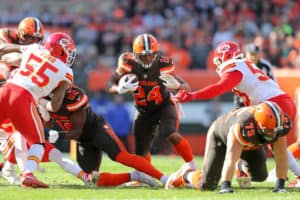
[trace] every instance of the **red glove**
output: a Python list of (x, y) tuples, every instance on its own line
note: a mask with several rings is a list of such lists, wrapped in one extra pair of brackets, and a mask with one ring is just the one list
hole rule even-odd
[(189, 102), (193, 100), (193, 94), (189, 92), (188, 92), (185, 90), (180, 90), (172, 99), (176, 101), (177, 102)]

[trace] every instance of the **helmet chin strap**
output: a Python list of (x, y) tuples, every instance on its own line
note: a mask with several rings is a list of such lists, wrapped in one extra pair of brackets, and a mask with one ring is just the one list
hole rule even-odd
[(152, 65), (152, 63), (148, 64), (141, 64), (144, 69), (150, 69)]
[(158, 58), (158, 54), (156, 52), (152, 60), (149, 64), (144, 64), (140, 58), (138, 57), (140, 56), (136, 56), (136, 58), (139, 64), (141, 64), (143, 68), (148, 70), (149, 69), (150, 69), (153, 64), (157, 59)]

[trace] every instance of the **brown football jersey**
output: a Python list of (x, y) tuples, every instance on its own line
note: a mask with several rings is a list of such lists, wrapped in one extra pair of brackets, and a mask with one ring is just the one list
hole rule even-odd
[(72, 86), (71, 88), (67, 90), (61, 107), (59, 111), (54, 113), (49, 113), (51, 114), (51, 118), (54, 119), (57, 124), (62, 130), (66, 131), (70, 130), (71, 126), (70, 119), (70, 115), (74, 112), (78, 111), (78, 110), (87, 108), (89, 107), (87, 95), (82, 90), (75, 86)]
[(173, 62), (171, 58), (160, 55), (154, 62), (151, 67), (152, 68), (147, 69), (143, 68), (135, 59), (133, 53), (127, 52), (122, 54), (119, 58), (118, 62), (118, 66), (116, 72), (120, 75), (128, 73), (132, 73), (137, 75), (139, 83), (137, 90), (133, 93), (135, 105), (140, 112), (150, 112), (154, 111), (158, 109), (166, 102), (170, 101), (170, 93), (168, 89), (164, 86), (163, 81), (158, 77), (163, 73), (167, 73), (171, 74), (175, 71), (175, 67)]
[[(221, 139), (226, 145), (227, 141), (227, 136), (230, 131), (234, 133), (234, 138), (241, 144), (243, 145), (245, 150), (255, 149), (259, 148), (267, 144), (274, 142), (278, 137), (274, 138), (271, 140), (267, 140), (260, 134), (259, 129), (253, 115), (254, 111), (253, 107), (244, 107), (239, 109), (236, 109), (226, 114), (219, 117), (215, 122), (215, 135)], [(288, 134), (289, 127), (283, 131)]]

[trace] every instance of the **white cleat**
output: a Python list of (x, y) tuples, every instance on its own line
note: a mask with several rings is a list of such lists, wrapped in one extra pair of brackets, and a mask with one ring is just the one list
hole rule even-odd
[(16, 173), (5, 172), (1, 172), (1, 177), (8, 181), (10, 184), (15, 185), (20, 185), (21, 183), (21, 177), (15, 174)]
[(267, 178), (266, 181), (271, 183), (275, 183), (277, 179), (276, 174), (276, 170), (274, 167), (269, 173)]
[(3, 167), (1, 172), (0, 173), (1, 177), (8, 181), (11, 184), (16, 185), (20, 185), (21, 183), (21, 177), (17, 175), (15, 165), (8, 165), (7, 163), (7, 165)]
[(188, 171), (195, 171), (193, 166), (190, 165), (190, 163), (185, 163), (179, 170), (174, 173), (170, 175), (166, 182), (165, 187), (166, 190), (178, 187), (186, 186), (186, 184), (183, 178), (183, 175)]

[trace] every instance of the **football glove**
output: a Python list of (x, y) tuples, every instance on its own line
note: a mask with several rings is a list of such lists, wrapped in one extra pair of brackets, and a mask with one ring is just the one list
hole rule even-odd
[(45, 107), (39, 104), (38, 103), (37, 108), (43, 120), (47, 122), (50, 121), (51, 117), (50, 114)]
[(175, 90), (179, 89), (181, 84), (180, 83), (175, 77), (169, 74), (165, 73), (163, 75), (162, 73), (159, 77), (162, 81), (163, 79), (163, 84), (168, 88), (173, 89), (177, 89)]
[(118, 85), (118, 89), (117, 90), (119, 94), (122, 94), (135, 91), (137, 88), (139, 84), (139, 82), (138, 81), (134, 81), (136, 78), (136, 76), (130, 76), (124, 75), (119, 81)]
[(180, 90), (176, 95), (172, 97), (173, 100), (177, 102), (189, 102), (193, 100), (193, 93), (188, 92), (185, 90)]
[(59, 138), (59, 132), (55, 130), (49, 130), (49, 134), (48, 141), (51, 143), (56, 143), (56, 142)]

